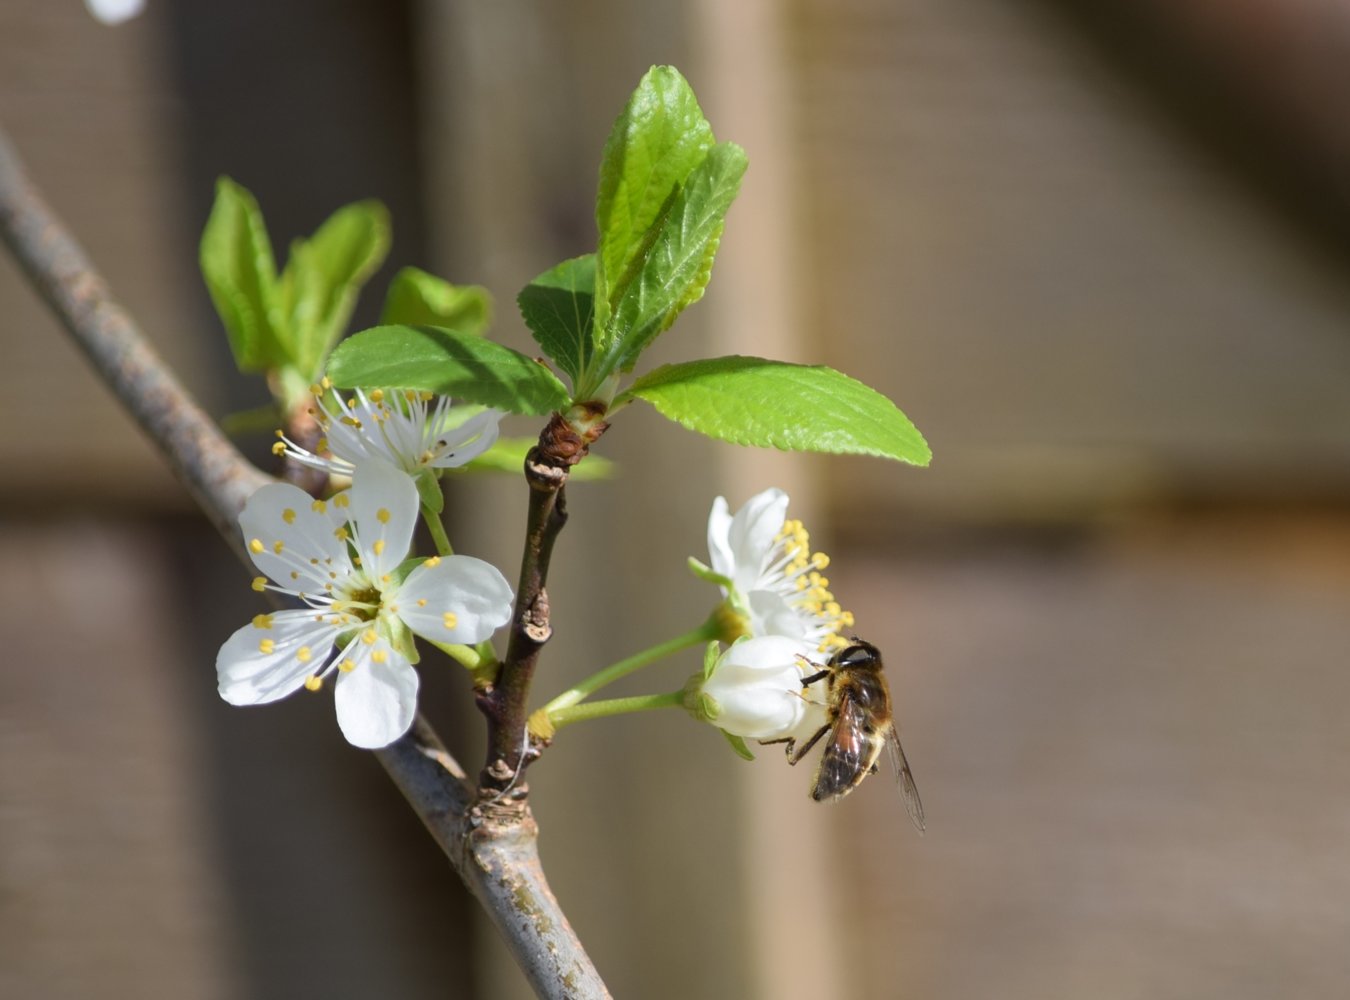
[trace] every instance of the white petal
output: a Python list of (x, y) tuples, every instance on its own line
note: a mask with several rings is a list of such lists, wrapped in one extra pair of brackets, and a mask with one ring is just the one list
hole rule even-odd
[(778, 636), (801, 640), (808, 639), (808, 623), (802, 612), (794, 609), (782, 595), (772, 591), (753, 590), (747, 596), (751, 619), (750, 626), (752, 636)]
[(371, 460), (357, 465), (353, 474), (350, 493), (351, 515), (362, 560), (362, 566), (373, 581), (377, 582), (401, 563), (408, 553), (419, 510), (419, 502), (416, 487), (409, 474), (384, 462)]
[(328, 573), (336, 571), (341, 577), (351, 570), (345, 543), (335, 534), (342, 521), (341, 514), (332, 503), (317, 504), (309, 494), (290, 483), (271, 483), (261, 487), (251, 495), (239, 517), (240, 526), (252, 560), (259, 570), (281, 585), (297, 589), (317, 589), (330, 579)]
[(430, 447), (437, 457), (429, 463), (433, 468), (450, 468), (462, 466), (487, 450), (495, 443), (499, 435), (499, 422), (504, 414), (496, 410), (487, 410), (470, 418), (460, 425), (437, 436)]
[(789, 499), (786, 493), (777, 488), (770, 488), (754, 496), (733, 516), (728, 533), (728, 544), (733, 554), (735, 572), (729, 574), (743, 593), (754, 589), (772, 551), (776, 540), (784, 525)]
[[(314, 611), (281, 611), (270, 615), (272, 628), (259, 628), (252, 623), (236, 631), (221, 648), (217, 658), (218, 688), (223, 699), (235, 705), (262, 704), (280, 699), (302, 687), (306, 679), (321, 666), (331, 650), (338, 629), (314, 620)], [(272, 641), (271, 653), (262, 652), (264, 640)]]
[(735, 571), (735, 561), (728, 539), (732, 520), (726, 498), (719, 496), (714, 500), (708, 522), (708, 547), (712, 569), (723, 576), (732, 577)]
[(140, 14), (144, 8), (144, 0), (85, 0), (85, 4), (91, 15), (101, 22), (108, 25), (114, 25), (122, 23)]
[(399, 617), (419, 636), (441, 642), (471, 644), (487, 638), (498, 628), (511, 619), (513, 594), (511, 588), (501, 573), (489, 563), (473, 557), (454, 555), (441, 558), (437, 564), (424, 563), (409, 574), (393, 599)]
[(348, 742), (360, 748), (375, 749), (386, 746), (407, 732), (415, 715), (419, 679), (417, 671), (381, 637), (373, 645), (367, 646), (359, 640), (348, 654), (356, 664), (353, 670), (338, 673), (335, 695), (338, 723)]

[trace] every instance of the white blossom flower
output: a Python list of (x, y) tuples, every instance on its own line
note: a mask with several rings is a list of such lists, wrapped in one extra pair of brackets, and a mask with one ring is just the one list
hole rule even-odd
[(274, 453), (333, 475), (350, 476), (355, 465), (376, 458), (412, 474), (423, 468), (439, 469), (459, 467), (490, 448), (497, 439), (502, 411), (490, 409), (480, 410), (463, 419), (455, 411), (450, 398), (417, 391), (356, 390), (346, 400), (337, 392), (325, 403), (330, 383), (312, 386), (315, 417), (325, 436), (317, 445), (318, 454), (309, 451), (279, 431)]
[(853, 625), (853, 615), (842, 609), (828, 589), (829, 581), (820, 573), (830, 562), (824, 553), (810, 553), (808, 533), (799, 521), (786, 519), (789, 497), (780, 489), (772, 488), (759, 493), (732, 515), (725, 497), (715, 499), (708, 521), (708, 544), (713, 571), (730, 581), (730, 587), (723, 586), (724, 593), (748, 615), (752, 636), (780, 636), (805, 641), (821, 653), (848, 643), (840, 633)]
[(88, 11), (94, 18), (107, 25), (115, 25), (135, 17), (143, 11), (145, 5), (143, 0), (85, 0), (85, 5)]
[(419, 678), (406, 653), (406, 631), (443, 643), (470, 644), (486, 639), (511, 616), (512, 591), (500, 572), (486, 561), (459, 555), (427, 559), (401, 579), (396, 570), (407, 556), (420, 506), (416, 489), (408, 474), (375, 460), (355, 466), (352, 487), (326, 501), (313, 499), (293, 484), (275, 483), (263, 486), (250, 497), (239, 519), (250, 557), (262, 574), (253, 581), (255, 591), (272, 590), (297, 596), (307, 607), (258, 615), (224, 642), (217, 659), (219, 690), (224, 700), (240, 706), (275, 701), (303, 687), (317, 691), (329, 675), (336, 674), (335, 697), (338, 722), (349, 743), (366, 748), (386, 746), (408, 730), (414, 715)]
[(809, 644), (782, 636), (761, 636), (738, 641), (725, 650), (700, 688), (700, 716), (732, 735), (760, 740), (794, 739), (806, 740), (827, 723), (826, 709), (827, 687), (823, 679), (804, 689), (801, 682), (822, 667), (807, 657), (813, 650)]

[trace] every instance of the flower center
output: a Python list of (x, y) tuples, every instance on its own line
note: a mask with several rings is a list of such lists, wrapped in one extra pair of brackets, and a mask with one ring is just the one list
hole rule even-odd
[(818, 628), (824, 633), (817, 650), (822, 653), (847, 646), (849, 640), (840, 633), (853, 627), (854, 617), (851, 612), (843, 610), (829, 590), (829, 581), (820, 571), (829, 566), (829, 557), (823, 552), (811, 553), (809, 534), (800, 520), (786, 520), (777, 538), (777, 546), (783, 553), (778, 562), (782, 565), (783, 582), (791, 606), (818, 621)]

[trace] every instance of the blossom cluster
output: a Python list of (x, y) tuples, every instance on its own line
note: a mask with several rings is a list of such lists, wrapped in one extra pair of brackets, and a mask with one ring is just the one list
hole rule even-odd
[(761, 491), (732, 515), (724, 497), (715, 499), (708, 522), (708, 543), (711, 566), (701, 574), (720, 583), (727, 604), (742, 616), (746, 635), (722, 652), (697, 688), (699, 714), (733, 736), (769, 741), (786, 739), (805, 740), (826, 724), (826, 679), (804, 685), (804, 679), (821, 671), (831, 652), (848, 644), (842, 632), (852, 626), (854, 618), (835, 601), (823, 572), (829, 558), (810, 551), (809, 535), (800, 521), (787, 519), (788, 497), (781, 489)]
[(459, 421), (446, 399), (431, 406), (424, 395), (396, 396), (392, 404), (378, 391), (324, 404), (317, 386), (318, 418), (328, 436), (317, 455), (284, 438), (281, 451), (303, 464), (351, 479), (351, 486), (325, 499), (315, 499), (289, 482), (263, 485), (248, 500), (238, 520), (250, 558), (260, 572), (252, 588), (290, 595), (300, 607), (257, 615), (224, 643), (217, 657), (218, 691), (232, 705), (254, 705), (275, 701), (303, 688), (316, 692), (333, 676), (338, 724), (349, 742), (363, 748), (385, 747), (408, 731), (415, 715), (418, 684), (413, 634), (436, 644), (473, 644), (485, 640), (510, 619), (513, 594), (502, 573), (485, 561), (460, 554), (409, 559), (420, 503), (413, 475), (421, 469), (460, 466), (496, 440), (498, 413), (484, 410)]

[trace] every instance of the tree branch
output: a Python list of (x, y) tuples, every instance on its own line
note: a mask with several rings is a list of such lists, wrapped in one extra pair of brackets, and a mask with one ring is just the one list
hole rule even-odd
[[(236, 518), (251, 492), (271, 479), (246, 460), (191, 398), (120, 307), (79, 246), (26, 177), (5, 135), (0, 131), (0, 235), (50, 307), (114, 393), (158, 447), (215, 526), (244, 559)], [(429, 725), (419, 714), (410, 733), (376, 755), (468, 887), (483, 904), (538, 995), (553, 1000), (610, 996), (563, 914), (544, 877), (536, 847), (537, 827), (522, 799), (509, 814), (488, 818), (471, 806), (474, 795), (462, 769), (445, 750)]]

